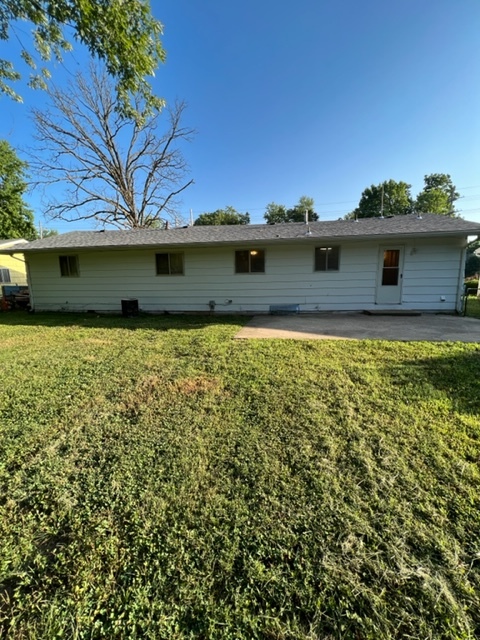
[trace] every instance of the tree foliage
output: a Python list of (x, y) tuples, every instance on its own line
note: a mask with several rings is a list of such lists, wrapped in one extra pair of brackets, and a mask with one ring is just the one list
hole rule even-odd
[(454, 203), (460, 196), (449, 174), (440, 174), (436, 173), (424, 176), (424, 189), (418, 194), (415, 205), (416, 211), (420, 213), (433, 213), (447, 215), (453, 215), (455, 212), (454, 207)]
[(6, 140), (0, 140), (0, 238), (11, 239), (20, 238), (35, 239), (37, 234), (34, 224), (33, 212), (25, 204), (23, 197), (27, 187), (25, 176), (27, 164), (19, 159), (15, 151)]
[[(119, 107), (126, 113), (134, 113), (131, 97), (141, 94), (149, 107), (159, 107), (163, 103), (152, 95), (152, 91), (145, 77), (154, 75), (156, 69), (166, 56), (161, 43), (162, 25), (152, 15), (147, 0), (3, 0), (0, 9), (0, 40), (10, 40), (13, 34), (22, 44), (22, 58), (33, 70), (29, 83), (35, 87), (45, 87), (45, 80), (51, 76), (47, 66), (37, 71), (39, 59), (45, 63), (52, 59), (61, 60), (64, 52), (72, 48), (69, 39), (69, 33), (86, 46), (91, 55), (103, 61), (109, 74), (117, 80), (116, 88)], [(11, 85), (20, 78), (20, 74), (11, 61), (3, 59), (0, 63), (0, 91), (20, 100)], [(32, 24), (32, 42), (27, 46), (23, 45), (24, 33), (17, 28), (20, 20)]]
[(480, 272), (480, 258), (477, 252), (480, 252), (480, 239), (474, 242), (469, 244), (466, 251), (465, 276), (466, 278), (478, 275)]
[(420, 213), (432, 213), (450, 215), (454, 213), (453, 202), (461, 196), (452, 181), (450, 175), (434, 173), (424, 176), (424, 187), (415, 200), (411, 195), (411, 186), (405, 182), (398, 182), (391, 179), (377, 185), (372, 185), (364, 190), (360, 199), (359, 204), (355, 210), (345, 217), (350, 218), (361, 218), (385, 216), (404, 215), (416, 211)]
[(58, 232), (56, 229), (41, 227), (38, 234), (41, 239), (47, 238), (50, 237), (58, 236)]
[(250, 223), (250, 217), (248, 212), (244, 214), (237, 212), (232, 206), (228, 206), (223, 209), (219, 209), (213, 212), (208, 213), (204, 213), (198, 216), (194, 223), (195, 226), (218, 225), (245, 225)]
[(372, 185), (363, 191), (358, 206), (348, 217), (355, 218), (359, 218), (378, 217), (382, 215), (386, 216), (399, 215), (404, 215), (413, 212), (413, 202), (410, 191), (412, 186), (403, 181), (397, 182), (391, 179), (377, 185)]
[(308, 213), (308, 221), (315, 221), (319, 219), (318, 215), (314, 210), (314, 199), (303, 195), (297, 204), (288, 210), (286, 206), (279, 204), (273, 202), (267, 205), (264, 217), (265, 221), (269, 224), (280, 223), (301, 222), (305, 222), (306, 217), (306, 213)]
[[(51, 109), (45, 111), (33, 110), (38, 144), (31, 167), (40, 176), (38, 182), (48, 186), (61, 183), (66, 189), (61, 199), (48, 199), (46, 210), (47, 217), (68, 220), (93, 219), (104, 225), (111, 225), (121, 228), (133, 228), (162, 226), (165, 219), (171, 218), (178, 223), (178, 197), (194, 180), (187, 180), (188, 167), (181, 149), (182, 143), (190, 140), (194, 132), (181, 123), (186, 104), (178, 103), (161, 113), (152, 113), (142, 121), (124, 116), (116, 110), (116, 96), (110, 77), (92, 66), (89, 77), (78, 74), (65, 90), (50, 88)], [(141, 97), (136, 101), (141, 110)]]

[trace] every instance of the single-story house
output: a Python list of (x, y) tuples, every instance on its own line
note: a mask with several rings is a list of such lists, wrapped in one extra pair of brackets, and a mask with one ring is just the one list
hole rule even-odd
[(32, 307), (37, 310), (120, 312), (123, 300), (134, 298), (144, 312), (200, 312), (211, 311), (263, 313), (280, 308), (296, 309), (301, 312), (380, 310), (392, 309), (432, 312), (453, 312), (460, 307), (464, 275), (465, 253), (468, 237), (480, 235), (480, 224), (461, 219), (431, 214), (419, 216), (414, 214), (404, 216), (304, 223), (216, 226), (193, 226), (169, 229), (78, 231), (31, 242), (21, 247), (27, 262)]
[[(27, 278), (25, 261), (22, 249), (24, 245), (28, 244), (28, 241), (24, 239), (0, 239), (0, 285), (12, 285), (27, 286)], [(1, 252), (5, 250), (11, 251), (10, 255)]]

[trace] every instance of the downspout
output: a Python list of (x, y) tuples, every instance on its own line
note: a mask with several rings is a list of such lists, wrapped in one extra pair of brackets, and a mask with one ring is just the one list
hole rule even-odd
[(29, 301), (30, 311), (34, 313), (34, 303), (33, 292), (31, 275), (29, 262), (26, 256), (24, 256), (25, 258), (25, 263), (27, 276), (27, 280), (29, 292)]

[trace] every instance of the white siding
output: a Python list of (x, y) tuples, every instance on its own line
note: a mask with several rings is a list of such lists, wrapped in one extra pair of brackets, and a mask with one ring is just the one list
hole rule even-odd
[(402, 306), (409, 309), (439, 311), (454, 311), (457, 304), (459, 281), (464, 279), (460, 277), (460, 270), (462, 266), (462, 254), (466, 241), (459, 239), (446, 240), (440, 245), (438, 241), (425, 241), (421, 243), (406, 245), (402, 297)]
[[(339, 272), (314, 272), (314, 247), (322, 245), (309, 240), (303, 245), (257, 245), (266, 251), (265, 274), (234, 274), (234, 251), (242, 247), (183, 248), (185, 271), (184, 276), (156, 276), (155, 271), (155, 250), (117, 250), (29, 254), (31, 287), (35, 310), (104, 311), (120, 312), (122, 298), (137, 298), (142, 311), (209, 311), (209, 301), (215, 300), (217, 312), (268, 312), (270, 305), (299, 304), (301, 311), (348, 311), (380, 308), (375, 304), (379, 254), (383, 244), (376, 242), (342, 242)], [(402, 301), (398, 308), (453, 311), (455, 307), (463, 242), (457, 238), (440, 241), (402, 242), (405, 252)], [(80, 277), (60, 277), (58, 255), (78, 254)]]

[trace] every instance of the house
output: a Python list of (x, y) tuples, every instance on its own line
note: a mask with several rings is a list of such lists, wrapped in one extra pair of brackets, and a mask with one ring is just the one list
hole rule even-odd
[(262, 313), (283, 306), (304, 312), (380, 310), (391, 309), (436, 312), (453, 312), (460, 307), (467, 237), (480, 234), (480, 224), (461, 219), (431, 214), (420, 216), (411, 215), (386, 218), (264, 225), (198, 226), (158, 230), (152, 229), (72, 232), (25, 244), (22, 248), (28, 265), (31, 305), (36, 310), (120, 312), (123, 300), (135, 298), (144, 312), (201, 312), (210, 311)]
[[(25, 260), (21, 248), (29, 242), (23, 239), (0, 239), (0, 285), (14, 285), (25, 286), (27, 283), (27, 278)], [(10, 255), (2, 253), (4, 250), (8, 250)]]

